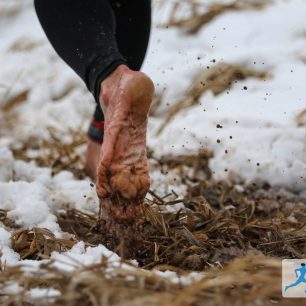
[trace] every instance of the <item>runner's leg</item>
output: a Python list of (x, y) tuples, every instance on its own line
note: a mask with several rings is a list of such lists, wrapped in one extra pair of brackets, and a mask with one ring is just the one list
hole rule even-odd
[(96, 166), (99, 161), (100, 145), (103, 139), (103, 126), (104, 116), (99, 102), (100, 83), (121, 64), (125, 64), (133, 70), (140, 70), (146, 51), (149, 38), (151, 22), (151, 0), (93, 0), (89, 1), (77, 0), (35, 0), (35, 5), (38, 17), (51, 43), (57, 52), (66, 62), (84, 81), (89, 89), (93, 94), (97, 102), (96, 109), (88, 133), (88, 140), (87, 163), (89, 173), (95, 181)]
[(303, 282), (300, 278), (296, 281), (296, 282), (290, 285), (288, 285), (285, 287), (285, 291), (288, 291), (286, 290), (292, 287), (294, 287)]
[[(144, 57), (148, 41), (150, 28), (150, 0), (113, 0), (93, 0), (89, 1), (77, 0), (35, 0), (36, 10), (42, 25), (50, 41), (60, 56), (78, 73), (103, 109), (106, 117), (106, 136), (103, 143), (101, 159), (99, 165), (99, 178), (97, 186), (98, 195), (103, 199), (111, 200), (114, 195), (120, 200), (115, 208), (108, 206), (110, 214), (118, 219), (131, 220), (135, 218), (135, 214), (149, 186), (149, 181), (146, 154), (146, 133), (148, 112), (152, 99), (154, 87), (151, 80), (145, 75), (127, 68), (139, 69)], [(136, 33), (140, 34), (141, 40), (136, 39)], [(116, 33), (116, 23), (118, 28)]]

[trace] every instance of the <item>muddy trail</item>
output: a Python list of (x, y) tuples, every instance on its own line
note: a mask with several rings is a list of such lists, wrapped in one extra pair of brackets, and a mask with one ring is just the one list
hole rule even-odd
[[(1, 211), (0, 218), (4, 225), (12, 229), (12, 247), (24, 259), (34, 259), (39, 261), (50, 257), (52, 251), (63, 252), (69, 250), (79, 241), (84, 241), (87, 248), (101, 244), (114, 251), (122, 257), (122, 263), (130, 264), (126, 259), (136, 259), (141, 269), (129, 271), (120, 267), (113, 270), (108, 269), (108, 258), (102, 258), (101, 263), (82, 266), (70, 272), (53, 267), (52, 260), (41, 265), (39, 272), (26, 273), (19, 267), (6, 267), (1, 264), (0, 283), (14, 282), (24, 289), (24, 293), (17, 295), (4, 295), (0, 300), (5, 305), (145, 305), (229, 305), (273, 305), (291, 305), (302, 300), (281, 298), (281, 258), (304, 258), (306, 253), (306, 236), (305, 232), (306, 208), (306, 201), (285, 190), (273, 188), (266, 184), (254, 183), (248, 186), (236, 186), (227, 182), (216, 182), (211, 179), (208, 164), (210, 156), (207, 152), (193, 156), (165, 157), (159, 160), (160, 167), (167, 170), (178, 169), (187, 187), (187, 193), (184, 197), (174, 194), (162, 196), (150, 191), (151, 197), (142, 204), (143, 214), (133, 229), (122, 228), (122, 237), (115, 238), (108, 233), (102, 216), (82, 212), (74, 209), (57, 213), (58, 222), (63, 232), (73, 234), (71, 239), (58, 239), (48, 230), (39, 228), (27, 229), (19, 228), (6, 215), (6, 211)], [(58, 289), (62, 295), (54, 298), (39, 298), (27, 304), (27, 290), (37, 287)], [(161, 277), (153, 271), (174, 271), (182, 279), (181, 283), (172, 282), (170, 278)], [(191, 271), (204, 272), (205, 278), (190, 283), (182, 281)], [(138, 239), (128, 240), (129, 230), (133, 230)]]
[[(96, 214), (71, 208), (75, 203), (55, 203), (54, 217), (62, 232), (61, 239), (46, 228), (29, 228), (18, 225), (9, 215), (10, 210), (0, 209), (0, 225), (9, 232), (10, 246), (24, 261), (12, 266), (2, 260), (2, 252), (0, 248), (0, 305), (9, 306), (57, 305), (86, 306), (136, 306), (140, 305), (193, 306), (305, 305), (305, 299), (286, 299), (282, 297), (282, 274), (281, 259), (306, 259), (306, 199), (290, 191), (257, 181), (247, 185), (243, 182), (213, 181), (209, 163), (212, 154), (204, 150), (192, 155), (170, 156), (155, 156), (154, 151), (148, 150), (151, 169), (161, 174), (174, 173), (185, 192), (160, 193), (153, 186), (141, 207), (141, 215), (137, 223), (129, 227), (119, 226), (120, 235), (115, 237), (108, 232), (102, 211)], [(0, 119), (0, 137), (10, 137), (15, 140), (8, 145), (15, 160), (34, 163), (38, 166), (50, 169), (52, 178), (64, 171), (72, 172), (75, 180), (87, 179), (85, 168), (85, 149), (86, 137), (82, 126), (62, 126), (60, 130), (48, 125), (45, 137), (29, 136), (22, 138), (16, 126), (20, 125), (23, 131), (23, 113), (18, 110), (27, 105), (33, 93), (30, 82), (23, 90), (10, 93), (12, 89), (10, 84), (1, 102)], [(161, 119), (156, 132), (156, 137), (162, 133), (181, 111), (200, 105), (202, 96), (210, 92), (213, 98), (230, 93), (241, 82), (254, 79), (264, 83), (277, 77), (269, 66), (256, 66), (253, 57), (244, 62), (212, 59), (194, 74), (182, 97), (174, 100), (165, 113), (165, 91), (160, 91), (155, 97), (150, 116)], [(190, 0), (174, 2), (167, 7), (170, 15), (158, 24), (157, 28), (173, 28), (189, 39), (224, 14), (254, 12), (264, 12), (275, 1), (248, 0), (213, 4)], [(84, 242), (86, 252), (91, 247), (104, 246), (120, 256), (119, 265), (112, 265), (112, 258), (102, 257), (100, 261), (86, 265), (75, 260), (73, 267), (62, 269), (60, 265), (51, 255), (57, 252), (64, 256), (80, 242)], [(35, 52), (42, 42), (20, 37), (12, 41), (7, 52), (11, 54)], [(61, 90), (50, 93), (50, 101), (58, 105), (64, 99), (72, 99), (77, 85), (68, 82)], [(296, 125), (305, 128), (305, 110), (297, 112)], [(157, 13), (161, 13), (169, 1), (160, 0), (153, 3)], [(244, 85), (241, 89), (242, 93), (251, 92), (252, 88)], [(160, 174), (156, 184), (166, 184)], [(19, 12), (12, 7), (12, 17)], [(87, 115), (80, 122), (91, 120)], [(19, 181), (13, 174), (12, 181)], [(218, 123), (215, 128), (224, 128)], [(195, 60), (202, 60), (198, 54)], [(2, 10), (3, 17), (8, 13)], [(45, 84), (50, 85), (49, 78)], [(45, 290), (39, 294), (37, 290)]]
[[(143, 215), (133, 230), (137, 232), (138, 239), (129, 245), (126, 242), (128, 229), (122, 228), (122, 239), (108, 234), (103, 218), (76, 210), (70, 210), (58, 214), (58, 221), (62, 230), (75, 235), (75, 241), (57, 240), (52, 241), (53, 235), (46, 233), (45, 243), (51, 245), (43, 250), (38, 249), (31, 253), (27, 248), (33, 246), (33, 242), (38, 236), (38, 228), (32, 231), (26, 230), (18, 230), (13, 234), (14, 249), (20, 253), (24, 259), (37, 259), (46, 257), (45, 250), (52, 248), (53, 242), (55, 250), (62, 250), (58, 246), (62, 245), (62, 249), (68, 249), (73, 246), (75, 242), (82, 240), (89, 246), (103, 244), (123, 257), (137, 259), (141, 267), (149, 269), (162, 264), (170, 265), (180, 269), (200, 271), (217, 263), (223, 265), (228, 263), (237, 257), (241, 257), (250, 254), (264, 255), (282, 258), (303, 258), (306, 251), (305, 221), (306, 211), (305, 202), (295, 199), (281, 198), (275, 191), (262, 189), (255, 191), (250, 188), (241, 194), (234, 187), (224, 183), (220, 183), (213, 185), (204, 182), (189, 192), (194, 196), (189, 196), (182, 200), (165, 201), (155, 198), (156, 206), (152, 207), (147, 202), (143, 206)], [(181, 209), (174, 213), (166, 211), (166, 206), (180, 203), (184, 203), (185, 209)], [(7, 225), (12, 225), (9, 220), (5, 220), (4, 212), (1, 220)], [(25, 238), (29, 243), (22, 243)]]
[[(210, 152), (204, 150), (192, 155), (170, 156), (157, 157), (149, 150), (150, 171), (157, 171), (161, 173), (173, 173), (186, 192), (182, 194), (172, 191), (164, 195), (152, 188), (142, 206), (142, 214), (133, 227), (119, 227), (120, 236), (114, 237), (107, 230), (103, 213), (95, 214), (73, 209), (60, 209), (56, 216), (59, 225), (64, 234), (62, 239), (56, 238), (52, 232), (43, 228), (21, 228), (11, 219), (7, 217), (8, 211), (0, 210), (0, 220), (11, 233), (11, 245), (13, 250), (20, 254), (21, 259), (31, 259), (42, 263), (39, 270), (26, 273), (20, 266), (9, 267), (1, 261), (0, 291), (9, 284), (18, 284), (22, 289), (20, 294), (5, 294), (0, 297), (1, 305), (116, 305), (161, 305), (243, 305), (269, 304), (292, 305), (298, 300), (283, 299), (281, 295), (281, 258), (305, 258), (306, 250), (306, 200), (287, 190), (270, 186), (263, 182), (255, 182), (246, 186), (223, 181), (218, 182), (213, 180), (209, 166)], [(78, 148), (84, 144), (84, 135), (76, 134), (72, 142), (61, 144), (56, 134), (51, 131), (52, 141), (43, 143), (34, 140), (18, 148), (11, 148), (16, 159), (28, 161), (27, 151), (47, 148), (47, 154), (37, 154), (36, 164), (51, 167), (53, 175), (68, 168), (76, 178), (84, 179), (85, 173), (82, 150), (78, 153)], [(76, 270), (71, 272), (54, 267), (50, 258), (53, 251), (63, 253), (81, 241), (85, 241), (85, 248), (103, 245), (117, 253), (122, 259), (122, 263), (130, 265), (129, 259), (137, 259), (139, 269), (129, 271), (120, 267), (109, 271), (107, 258), (102, 258), (100, 263), (87, 266), (80, 265)], [(56, 289), (62, 294), (55, 298), (37, 298), (33, 304), (26, 294), (34, 288)], [(153, 271), (173, 271), (182, 279), (181, 283), (174, 282), (169, 278), (162, 277)], [(198, 281), (184, 282), (182, 278), (191, 276), (193, 271), (204, 273), (205, 277)]]
[[(148, 202), (143, 205), (143, 215), (133, 230), (134, 234), (130, 235), (128, 229), (121, 228), (122, 237), (114, 241), (112, 236), (108, 236), (104, 220), (75, 210), (66, 211), (58, 216), (59, 224), (64, 231), (75, 234), (78, 239), (86, 242), (90, 245), (97, 245), (102, 243), (122, 256), (138, 260), (141, 267), (148, 269), (161, 265), (169, 265), (179, 269), (201, 271), (217, 263), (222, 266), (229, 263), (236, 258), (248, 255), (262, 255), (284, 258), (303, 258), (306, 253), (306, 237), (305, 233), (306, 203), (297, 200), (280, 197), (275, 191), (262, 189), (255, 190), (251, 187), (242, 193), (238, 192), (233, 186), (225, 183), (212, 184), (208, 182), (201, 182), (198, 186), (190, 188), (188, 196), (182, 200), (162, 201), (159, 197), (154, 198), (155, 204), (154, 209)], [(166, 211), (166, 206), (175, 204), (180, 202), (184, 203), (185, 208), (179, 210), (175, 213)], [(135, 231), (138, 238), (128, 244), (129, 237), (135, 237)]]
[[(115, 237), (108, 233), (103, 215), (95, 215), (82, 212), (74, 209), (60, 212), (57, 216), (59, 225), (63, 231), (72, 234), (74, 238), (66, 241), (55, 239), (52, 233), (39, 235), (36, 229), (31, 230), (17, 229), (13, 235), (13, 249), (20, 253), (23, 259), (35, 259), (44, 258), (49, 255), (52, 250), (65, 250), (71, 248), (77, 241), (83, 241), (89, 246), (104, 245), (126, 259), (136, 259), (141, 267), (149, 269), (162, 265), (168, 265), (182, 270), (202, 271), (212, 266), (218, 265), (222, 267), (235, 259), (250, 255), (261, 255), (282, 258), (304, 258), (306, 253), (306, 236), (305, 232), (306, 208), (306, 201), (291, 193), (282, 189), (273, 188), (266, 184), (254, 183), (246, 187), (236, 186), (228, 182), (216, 182), (211, 179), (208, 164), (210, 155), (206, 152), (193, 156), (164, 157), (159, 160), (160, 166), (169, 171), (174, 168), (178, 169), (182, 179), (187, 187), (187, 194), (183, 197), (175, 194), (157, 195), (154, 191), (150, 191), (151, 199), (146, 199), (142, 206), (142, 214), (133, 226), (123, 226), (118, 230), (121, 235)], [(15, 227), (2, 211), (2, 222), (10, 227)], [(175, 205), (177, 209), (170, 209)]]

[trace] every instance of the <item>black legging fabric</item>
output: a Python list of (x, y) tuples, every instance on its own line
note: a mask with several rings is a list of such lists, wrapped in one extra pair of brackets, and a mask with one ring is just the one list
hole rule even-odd
[(40, 22), (49, 40), (62, 59), (83, 79), (87, 86), (94, 96), (97, 102), (97, 107), (94, 116), (94, 120), (103, 121), (103, 115), (99, 103), (100, 83), (121, 64), (126, 64), (131, 70), (140, 70), (146, 53), (149, 39), (151, 23), (151, 0), (34, 0), (36, 11)]

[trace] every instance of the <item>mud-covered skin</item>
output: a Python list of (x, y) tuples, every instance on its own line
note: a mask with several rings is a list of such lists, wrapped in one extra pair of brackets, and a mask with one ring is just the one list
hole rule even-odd
[(95, 183), (97, 179), (97, 168), (99, 164), (101, 151), (101, 144), (89, 138), (87, 140), (87, 145), (86, 164), (86, 170), (87, 174)]
[(107, 218), (120, 223), (133, 223), (140, 213), (140, 206), (149, 188), (150, 182), (148, 172), (146, 146), (146, 134), (148, 114), (152, 99), (154, 88), (152, 81), (143, 73), (129, 70), (126, 66), (120, 66), (113, 74), (102, 83), (100, 100), (105, 117), (105, 123), (104, 138), (101, 150), (101, 158), (97, 174), (97, 193), (100, 199), (102, 207)]

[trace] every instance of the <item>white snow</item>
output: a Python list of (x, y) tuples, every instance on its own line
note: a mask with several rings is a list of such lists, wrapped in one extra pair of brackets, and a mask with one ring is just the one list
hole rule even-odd
[[(222, 14), (200, 30), (196, 35), (189, 36), (176, 29), (163, 29), (154, 27), (146, 60), (143, 70), (153, 78), (158, 93), (165, 92), (163, 101), (158, 110), (162, 114), (166, 113), (168, 107), (181, 98), (193, 78), (201, 69), (221, 62), (240, 65), (269, 73), (272, 77), (264, 81), (251, 78), (237, 83), (228, 91), (214, 97), (209, 91), (201, 97), (199, 105), (180, 111), (166, 127), (160, 136), (156, 136), (156, 131), (165, 119), (161, 116), (150, 118), (148, 143), (157, 155), (170, 154), (195, 153), (202, 147), (215, 153), (209, 164), (215, 179), (230, 179), (240, 184), (261, 180), (299, 192), (305, 190), (306, 178), (305, 128), (297, 125), (296, 116), (306, 108), (306, 96), (304, 80), (306, 52), (306, 2), (301, 0), (283, 1), (279, 0), (259, 11), (235, 11)], [(98, 200), (89, 180), (76, 180), (71, 173), (64, 171), (53, 177), (49, 168), (40, 168), (33, 163), (28, 163), (14, 159), (7, 145), (27, 142), (33, 136), (44, 138), (51, 137), (47, 129), (52, 127), (60, 131), (72, 129), (85, 131), (95, 105), (93, 99), (80, 79), (58, 57), (47, 41), (35, 14), (31, 0), (0, 0), (0, 62), (0, 108), (8, 99), (27, 91), (27, 100), (14, 109), (16, 119), (15, 126), (0, 142), (0, 209), (8, 210), (8, 216), (24, 228), (43, 227), (50, 229), (57, 237), (62, 234), (56, 219), (56, 211), (70, 207), (97, 213), (98, 209)], [(99, 261), (103, 255), (109, 258), (110, 268), (121, 264), (120, 258), (102, 245), (86, 248), (81, 241), (71, 250), (63, 254), (54, 252), (51, 257), (61, 269), (71, 269), (80, 264), (91, 264)], [(163, 195), (173, 190), (181, 195), (185, 192), (176, 172), (162, 175), (156, 166), (152, 165), (152, 187)], [(11, 249), (10, 232), (0, 222), (0, 242), (1, 260), (11, 265), (22, 264), (38, 269), (40, 265), (34, 261), (20, 261), (20, 257)], [(162, 12), (155, 10), (154, 26), (167, 19), (167, 9)], [(30, 292), (32, 297), (58, 294), (37, 289)], [(180, 282), (172, 272), (155, 272)], [(198, 275), (186, 276), (185, 283), (202, 277)], [(223, 128), (217, 129), (216, 124), (221, 124)], [(0, 120), (5, 120), (2, 114), (0, 110)], [(133, 269), (128, 264), (125, 269)]]
[(34, 289), (30, 289), (29, 296), (30, 294), (31, 299), (37, 299), (42, 298), (46, 298), (51, 299), (59, 296), (60, 295), (60, 291), (56, 290), (57, 289), (53, 289), (47, 288), (48, 289), (36, 288), (32, 288)]
[[(229, 94), (225, 92), (215, 97), (210, 93), (203, 94), (199, 105), (180, 112), (166, 127), (160, 137), (155, 136), (156, 130), (155, 126), (163, 123), (161, 118), (153, 118), (149, 131), (149, 145), (160, 154), (192, 153), (203, 147), (213, 151), (214, 157), (209, 163), (216, 179), (229, 179), (247, 182), (254, 180), (263, 180), (275, 185), (280, 185), (298, 191), (306, 188), (306, 157), (305, 146), (306, 132), (305, 127), (297, 127), (296, 116), (306, 108), (306, 100), (304, 80), (306, 65), (301, 59), (305, 56), (306, 36), (305, 1), (294, 1), (277, 1), (272, 5), (268, 5), (264, 10), (247, 12), (243, 11), (228, 12), (216, 18), (193, 36), (187, 36), (175, 29), (153, 31), (151, 46), (144, 69), (151, 75), (157, 84), (157, 89), (161, 92), (166, 88), (164, 103), (160, 108), (164, 110), (181, 97), (197, 71), (222, 62), (240, 65), (269, 73), (273, 78), (265, 80), (248, 79), (237, 83), (230, 89)], [(217, 129), (215, 124), (221, 124), (224, 129)], [(218, 139), (222, 140), (220, 144), (216, 143)], [(245, 85), (249, 90), (242, 90)], [(215, 64), (210, 61), (216, 59)], [(198, 55), (201, 59), (197, 60)]]
[(11, 152), (8, 148), (4, 147), (0, 147), (0, 181), (7, 182), (11, 180), (12, 180), (13, 174), (13, 166), (14, 160), (13, 156)]
[(19, 254), (18, 254), (12, 250), (11, 245), (11, 236), (10, 232), (4, 229), (0, 223), (0, 245), (1, 249), (0, 249), (2, 254), (1, 258), (1, 262), (9, 265), (13, 265), (17, 263), (18, 262), (20, 258)]
[(21, 161), (14, 161), (12, 166), (14, 174), (14, 180), (0, 182), (0, 205), (1, 209), (8, 210), (8, 217), (14, 220), (17, 224), (27, 228), (40, 227), (47, 228), (59, 235), (60, 230), (55, 215), (56, 209), (73, 207), (93, 212), (97, 212), (98, 208), (98, 201), (94, 187), (91, 187), (91, 182), (88, 180), (79, 181), (74, 179), (73, 175), (69, 172), (64, 171), (52, 177), (50, 169), (44, 168), (39, 168), (32, 164)]

